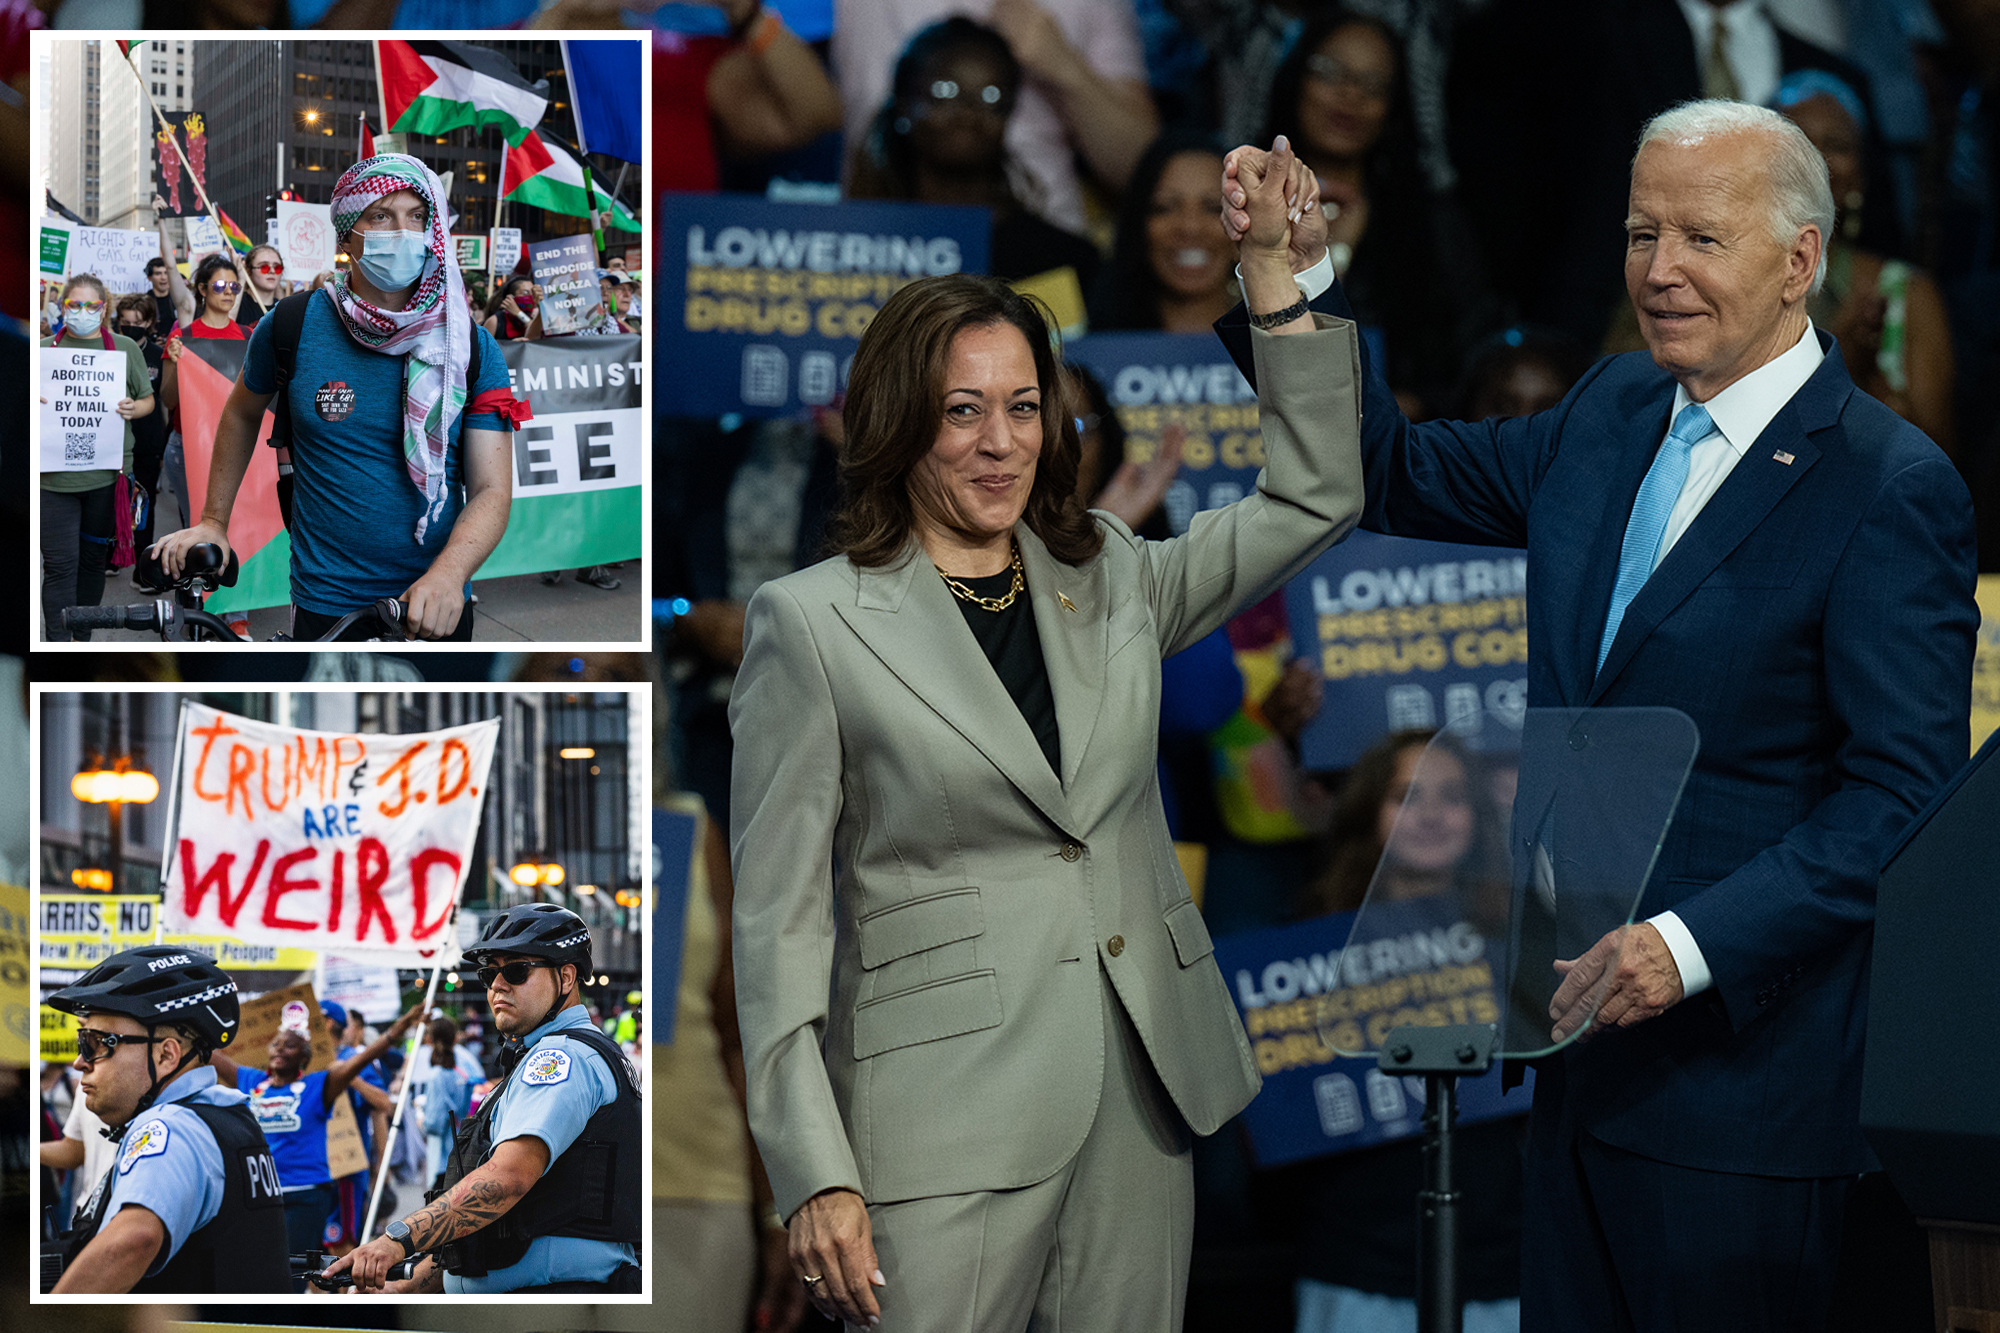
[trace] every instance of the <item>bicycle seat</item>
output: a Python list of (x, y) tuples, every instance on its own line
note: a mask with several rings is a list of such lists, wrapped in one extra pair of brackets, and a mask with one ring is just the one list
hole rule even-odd
[(166, 576), (157, 557), (147, 548), (141, 548), (136, 554), (136, 580), (156, 587), (173, 586), (187, 587), (198, 578), (216, 587), (233, 587), (237, 582), (240, 567), (236, 551), (231, 547), (226, 562), (222, 559), (221, 548), (213, 543), (198, 543), (185, 552), (180, 579), (171, 579)]

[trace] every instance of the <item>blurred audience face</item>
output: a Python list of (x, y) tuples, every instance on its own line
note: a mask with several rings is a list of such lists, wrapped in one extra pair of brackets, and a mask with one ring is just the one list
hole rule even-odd
[(945, 377), (943, 419), (931, 451), (915, 466), (908, 484), (920, 526), (950, 532), (981, 544), (1009, 534), (1027, 506), (1043, 441), (1042, 392), (1033, 355), (1023, 334), (1010, 323), (964, 329), (954, 337)]
[(1861, 161), (1861, 137), (1858, 129), (1840, 102), (1830, 95), (1821, 93), (1781, 109), (1805, 134), (1826, 160), (1831, 191), (1838, 208), (1845, 212), (1859, 206), (1863, 196), (1864, 178)]
[(1298, 115), (1301, 154), (1309, 160), (1356, 158), (1366, 153), (1380, 138), (1390, 107), (1398, 73), (1396, 53), (1385, 35), (1369, 24), (1349, 23), (1332, 30), (1307, 60), (1306, 75), (1301, 85)]
[(1163, 290), (1176, 298), (1197, 299), (1222, 289), (1229, 280), (1233, 253), (1220, 223), (1222, 160), (1219, 154), (1180, 153), (1168, 161), (1155, 188), (1146, 227), (1150, 264)]
[(1456, 868), (1471, 846), (1476, 821), (1466, 770), (1461, 760), (1447, 749), (1427, 750), (1423, 744), (1412, 744), (1399, 752), (1394, 776), (1380, 808), (1377, 831), (1387, 859), (1402, 871), (1428, 875), (1447, 873)]
[(170, 285), (169, 269), (163, 260), (155, 259), (148, 262), (146, 273), (149, 279), (152, 293), (156, 296), (163, 297), (169, 295)]
[(299, 1032), (287, 1029), (279, 1029), (267, 1045), (267, 1071), (288, 1081), (302, 1073), (310, 1063), (311, 1046), (307, 1037)]
[(990, 53), (974, 47), (941, 51), (923, 70), (918, 92), (902, 106), (902, 113), (911, 121), (910, 141), (917, 158), (936, 169), (955, 171), (990, 169), (1002, 159), (1004, 130), (1018, 91)]
[(1561, 372), (1540, 355), (1522, 352), (1508, 356), (1493, 375), (1481, 384), (1471, 403), (1471, 419), (1526, 417), (1556, 406), (1569, 388)]
[(1790, 244), (1780, 243), (1772, 233), (1773, 199), (1764, 175), (1771, 148), (1760, 135), (1734, 134), (1680, 142), (1658, 141), (1645, 145), (1633, 163), (1625, 278), (1642, 333), (1654, 358), (1702, 401), (1783, 352), (1798, 335), (1791, 313), (1801, 309), (1819, 253), (1810, 229)]

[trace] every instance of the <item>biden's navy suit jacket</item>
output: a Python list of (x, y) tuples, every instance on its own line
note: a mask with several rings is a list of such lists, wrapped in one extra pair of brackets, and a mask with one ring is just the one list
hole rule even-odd
[[(1686, 712), (1700, 729), (1699, 755), (1640, 905), (1639, 920), (1672, 908), (1700, 946), (1714, 985), (1651, 1020), (1571, 1046), (1537, 1084), (1580, 1129), (1616, 1147), (1678, 1165), (1767, 1176), (1834, 1176), (1873, 1167), (1858, 1121), (1876, 872), (1904, 826), (1968, 756), (1970, 675), (1978, 620), (1972, 502), (1952, 463), (1926, 436), (1854, 386), (1830, 337), (1818, 334), (1827, 354), (1808, 382), (1774, 418), (1631, 602), (1601, 670), (1595, 663), (1634, 497), (1668, 428), (1677, 384), (1643, 352), (1599, 360), (1557, 406), (1533, 417), (1477, 423), (1407, 422), (1375, 367), (1364, 381), (1365, 528), (1383, 534), (1527, 548), (1530, 707), (1668, 706)], [(1240, 307), (1216, 327), (1246, 375), (1252, 372)], [(1313, 304), (1326, 314), (1348, 315), (1338, 284)]]

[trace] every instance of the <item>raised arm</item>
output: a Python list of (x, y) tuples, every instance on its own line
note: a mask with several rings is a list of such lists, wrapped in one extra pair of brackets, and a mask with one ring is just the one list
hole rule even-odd
[(198, 307), (193, 293), (180, 273), (173, 257), (171, 245), (168, 238), (165, 219), (162, 215), (166, 206), (164, 200), (156, 196), (152, 203), (156, 214), (156, 227), (160, 241), (160, 256), (165, 263), (170, 285), (170, 298), (177, 316), (184, 327), (191, 324)]
[(330, 1067), (323, 1085), (324, 1106), (331, 1108), (338, 1096), (349, 1088), (367, 1065), (379, 1058), (407, 1033), (411, 1026), (424, 1018), (427, 1012), (421, 1002), (402, 1015), (385, 1031), (351, 1056)]

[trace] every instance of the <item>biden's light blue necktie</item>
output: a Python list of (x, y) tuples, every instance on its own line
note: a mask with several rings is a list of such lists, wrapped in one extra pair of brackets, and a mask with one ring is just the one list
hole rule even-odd
[(1681, 411), (1660, 448), (1639, 489), (1624, 536), (1619, 567), (1596, 663), (1601, 670), (1626, 610), (1655, 567), (1661, 541), (1688, 474), (1692, 446), (1712, 433), (1715, 428), (1709, 411), (1700, 404), (1690, 403)]

